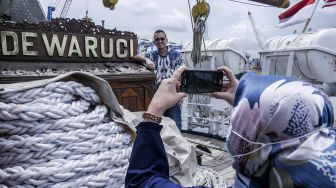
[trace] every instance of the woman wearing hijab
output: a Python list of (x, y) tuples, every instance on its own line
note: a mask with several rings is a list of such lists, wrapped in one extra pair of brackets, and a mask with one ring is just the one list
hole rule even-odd
[(233, 104), (233, 110), (231, 116), (232, 129), (229, 135), (227, 143), (229, 151), (234, 157), (233, 167), (236, 169), (236, 174), (234, 187), (336, 187), (336, 152), (335, 135), (333, 112), (331, 104), (324, 92), (319, 89), (314, 87), (307, 83), (293, 78), (277, 76), (263, 76), (249, 73), (243, 76), (238, 83), (229, 69), (221, 68), (231, 81), (230, 90), (226, 92), (214, 93), (213, 97), (224, 99)]
[[(263, 76), (247, 73), (238, 82), (231, 70), (225, 67), (221, 67), (217, 69), (223, 72), (231, 82), (223, 87), (223, 92), (212, 93), (213, 97), (228, 101), (234, 107), (231, 116), (232, 129), (228, 138), (228, 148), (234, 159), (233, 166), (236, 170), (236, 174), (234, 187), (336, 187), (336, 146), (335, 142), (336, 134), (333, 124), (333, 110), (327, 96), (320, 90), (305, 82), (299, 81), (293, 78), (274, 76)], [(162, 126), (152, 118), (146, 119), (137, 126), (138, 135), (134, 144), (124, 187), (152, 187), (168, 188), (182, 187), (169, 180), (168, 164), (166, 154), (159, 134)], [(147, 112), (155, 117), (160, 117), (167, 108), (174, 104), (186, 95), (176, 89), (179, 84), (178, 80), (185, 67), (181, 67), (174, 73), (173, 77), (163, 82), (152, 100)], [(146, 154), (142, 155), (145, 150)]]

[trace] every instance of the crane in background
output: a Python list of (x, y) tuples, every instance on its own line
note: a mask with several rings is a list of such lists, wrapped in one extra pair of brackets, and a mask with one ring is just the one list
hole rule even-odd
[[(71, 5), (72, 0), (66, 0), (63, 6), (60, 16), (60, 18), (64, 18), (66, 17), (68, 12)], [(50, 20), (54, 17), (52, 15), (53, 13), (56, 9), (56, 2), (55, 5), (52, 6), (48, 6), (48, 12), (47, 19)]]
[(66, 0), (66, 2), (65, 2), (60, 15), (60, 18), (65, 18), (69, 10), (72, 0)]
[(260, 38), (254, 23), (251, 12), (249, 10), (248, 12), (248, 16), (252, 26), (254, 33), (256, 37), (256, 39), (260, 48), (263, 49), (263, 46)]
[[(66, 17), (72, 2), (72, 0), (66, 0), (63, 6), (60, 16), (60, 18), (64, 18)], [(102, 0), (104, 6), (110, 8), (112, 10), (114, 9), (116, 4), (117, 4), (118, 0)], [(52, 6), (48, 6), (48, 20), (50, 20), (54, 17), (52, 17), (52, 13), (56, 10), (56, 5)], [(87, 13), (88, 15), (88, 11), (86, 11), (86, 17), (84, 18), (88, 18)]]

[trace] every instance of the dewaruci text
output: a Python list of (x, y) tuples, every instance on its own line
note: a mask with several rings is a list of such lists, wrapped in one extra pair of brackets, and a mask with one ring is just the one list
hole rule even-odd
[(116, 61), (129, 60), (134, 54), (136, 47), (136, 41), (134, 38), (118, 36), (90, 35), (82, 34), (60, 33), (50, 33), (27, 31), (18, 31), (13, 30), (9, 31), (1, 31), (0, 34), (1, 43), (0, 48), (0, 59), (4, 59), (9, 60), (13, 59), (17, 60), (18, 59), (38, 61), (62, 61), (66, 60), (73, 61)]

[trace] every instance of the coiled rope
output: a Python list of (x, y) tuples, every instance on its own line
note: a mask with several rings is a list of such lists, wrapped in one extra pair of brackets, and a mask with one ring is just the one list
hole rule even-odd
[(43, 87), (35, 88), (19, 92), (1, 95), (0, 100), (0, 187), (10, 187), (14, 186), (35, 187), (123, 187), (126, 172), (131, 151), (130, 135), (124, 131), (123, 127), (115, 121), (109, 116), (107, 107), (101, 104), (99, 97), (94, 90), (72, 81), (67, 82), (55, 82)]
[(193, 176), (193, 181), (198, 183), (196, 184), (199, 185), (200, 185), (212, 188), (227, 188), (227, 185), (225, 180), (215, 171), (209, 168), (202, 167), (198, 167), (195, 173), (195, 176)]

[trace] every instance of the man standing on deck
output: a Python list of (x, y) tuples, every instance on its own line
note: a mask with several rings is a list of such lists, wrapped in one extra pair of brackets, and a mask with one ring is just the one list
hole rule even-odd
[[(171, 77), (176, 69), (182, 65), (183, 65), (183, 60), (182, 55), (179, 51), (169, 49), (167, 45), (168, 41), (166, 34), (163, 30), (156, 30), (154, 33), (153, 42), (157, 48), (157, 50), (146, 52), (143, 54), (139, 54), (133, 57), (134, 60), (143, 63), (147, 67), (152, 70), (153, 70), (156, 75), (156, 87), (158, 88), (160, 84), (163, 79), (167, 79)], [(181, 117), (181, 109), (180, 104), (177, 104), (172, 107), (166, 110), (163, 115), (172, 118), (175, 122), (178, 128), (181, 129), (182, 124)]]

